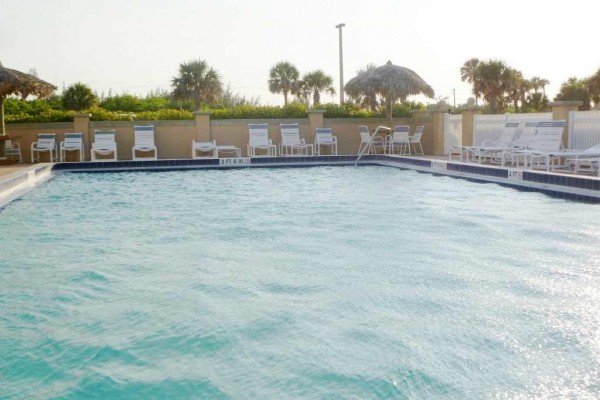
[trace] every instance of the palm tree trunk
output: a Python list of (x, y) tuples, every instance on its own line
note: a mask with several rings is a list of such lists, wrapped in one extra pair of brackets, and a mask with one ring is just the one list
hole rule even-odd
[(284, 98), (284, 106), (287, 106), (288, 104), (288, 92), (286, 91), (283, 92)]
[(320, 93), (316, 90), (315, 89), (313, 96), (313, 106), (320, 104)]
[[(5, 135), (6, 133), (5, 129), (4, 114), (4, 96), (0, 96), (0, 135)], [(2, 146), (4, 143), (5, 142), (2, 142)]]

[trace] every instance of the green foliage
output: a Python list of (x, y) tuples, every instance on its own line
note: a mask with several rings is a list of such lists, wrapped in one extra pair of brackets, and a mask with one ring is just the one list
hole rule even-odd
[(93, 107), (86, 110), (85, 109), (85, 113), (91, 114), (90, 120), (95, 121), (130, 121), (134, 119), (133, 114), (129, 113), (124, 113), (111, 111), (104, 109), (100, 107)]
[(68, 122), (73, 121), (73, 111), (56, 110), (48, 109), (50, 110), (45, 110), (40, 113), (35, 115), (22, 113), (13, 114), (9, 114), (5, 115), (5, 123), (16, 123), (39, 122)]
[(369, 118), (375, 115), (373, 112), (367, 110), (363, 110), (357, 107), (353, 103), (347, 102), (342, 105), (339, 105), (335, 103), (331, 103), (323, 104), (319, 105), (319, 109), (325, 110), (324, 118)]
[(578, 100), (584, 103), (582, 108), (585, 110), (590, 110), (590, 105), (591, 97), (589, 89), (587, 79), (579, 79), (575, 77), (570, 77), (567, 81), (562, 83), (561, 87), (559, 92), (555, 98), (555, 100), (560, 101)]
[(255, 106), (243, 105), (228, 109), (214, 110), (211, 115), (211, 119), (217, 120), (222, 119), (271, 119), (294, 118), (306, 118), (307, 114), (307, 110), (306, 106), (300, 103), (292, 103), (287, 106), (282, 107), (278, 106)]
[(96, 105), (98, 100), (90, 88), (85, 84), (78, 82), (67, 88), (62, 97), (62, 104), (65, 110), (74, 110), (78, 111), (90, 108)]
[(192, 112), (186, 110), (168, 109), (162, 109), (157, 111), (148, 111), (137, 113), (135, 116), (135, 120), (190, 120), (195, 118)]
[(121, 95), (110, 96), (100, 102), (100, 107), (110, 111), (131, 112), (156, 111), (168, 108), (175, 108), (170, 103), (169, 99), (165, 97), (150, 96), (143, 98), (126, 94)]

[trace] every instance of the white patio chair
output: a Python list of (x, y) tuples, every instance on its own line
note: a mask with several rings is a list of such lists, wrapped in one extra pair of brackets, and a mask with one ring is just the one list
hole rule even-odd
[(338, 155), (337, 148), (337, 137), (332, 135), (332, 128), (316, 128), (315, 140), (316, 152), (317, 155), (321, 155), (321, 146), (327, 146), (331, 147), (331, 155)]
[(67, 152), (79, 152), (79, 160), (81, 163), (84, 159), (84, 154), (83, 133), (64, 133), (64, 139), (59, 145), (60, 160), (61, 162), (65, 161)]
[(56, 133), (39, 133), (37, 141), (31, 144), (31, 157), (32, 163), (39, 162), (40, 160), (40, 153), (48, 153), (49, 155), (50, 162), (55, 162), (58, 158), (58, 152), (56, 144)]
[(4, 154), (7, 159), (14, 160), (18, 163), (23, 163), (21, 149), (19, 142), (14, 140), (6, 139), (5, 144)]
[(249, 124), (249, 141), (247, 147), (247, 152), (250, 157), (257, 157), (256, 150), (265, 150), (266, 152), (265, 156), (276, 156), (277, 152), (276, 150), (276, 146), (272, 144), (272, 140), (268, 136), (268, 126), (265, 122), (265, 124)]
[[(115, 139), (115, 130), (94, 130), (94, 142), (91, 147), (91, 161), (117, 161), (117, 145)], [(99, 159), (98, 156), (102, 156)]]
[[(132, 149), (132, 159), (136, 161), (145, 160), (157, 160), (157, 148), (154, 141), (154, 126), (150, 125), (151, 126), (134, 126), (134, 137), (135, 141), (134, 145)], [(137, 156), (137, 153), (150, 153), (150, 156)]]
[(410, 126), (395, 126), (392, 135), (388, 135), (386, 138), (386, 142), (388, 154), (395, 154), (395, 148), (398, 147), (399, 149), (399, 154), (405, 154), (410, 155), (411, 153), (409, 139), (409, 134)]
[(299, 125), (298, 123), (293, 123), (285, 124), (280, 124), (281, 137), (281, 141), (279, 145), (279, 154), (282, 155), (291, 156), (295, 155), (295, 151), (298, 151), (298, 155), (308, 155), (309, 150), (310, 148), (311, 154), (309, 155), (314, 155), (314, 147), (312, 144), (306, 143), (304, 138), (300, 138)]
[(381, 150), (385, 153), (386, 148), (386, 144), (383, 137), (377, 136), (372, 137), (367, 126), (358, 126), (361, 141), (358, 149), (357, 154), (361, 154), (365, 148), (364, 152), (373, 154), (377, 153), (377, 150)]
[[(421, 143), (421, 138), (424, 131), (424, 126), (417, 126), (413, 135), (409, 137), (409, 146), (412, 145), (413, 149), (413, 153), (416, 155), (424, 155), (423, 149)], [(419, 147), (419, 151), (417, 151), (417, 144)]]
[(212, 142), (197, 142), (193, 140), (192, 143), (192, 159), (205, 158), (218, 158), (218, 148), (214, 139)]

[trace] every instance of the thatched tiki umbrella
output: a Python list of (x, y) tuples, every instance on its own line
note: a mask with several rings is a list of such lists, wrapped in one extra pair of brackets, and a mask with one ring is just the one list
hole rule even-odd
[[(0, 135), (5, 135), (4, 110), (4, 101), (7, 96), (14, 94), (18, 94), (24, 99), (30, 95), (41, 97), (47, 96), (53, 93), (57, 88), (53, 85), (32, 75), (15, 70), (3, 67), (0, 62)], [(3, 147), (4, 142), (0, 142)]]
[(386, 117), (392, 126), (392, 105), (397, 100), (405, 101), (408, 96), (412, 95), (423, 94), (431, 98), (434, 98), (434, 92), (430, 85), (425, 82), (419, 75), (410, 69), (394, 65), (389, 60), (385, 65), (369, 70), (360, 74), (347, 82), (344, 89), (350, 96), (379, 94), (385, 98), (386, 110)]

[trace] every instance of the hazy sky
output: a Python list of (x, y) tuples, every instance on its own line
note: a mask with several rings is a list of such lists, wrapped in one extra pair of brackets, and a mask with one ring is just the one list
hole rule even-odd
[[(279, 61), (291, 61), (303, 74), (320, 68), (334, 78), (334, 87), (339, 90), (338, 30), (334, 26), (343, 21), (344, 81), (356, 76), (356, 71), (371, 63), (382, 65), (389, 59), (395, 64), (413, 69), (435, 89), (436, 96), (445, 97), (452, 104), (452, 92), (456, 88), (456, 103), (464, 103), (470, 95), (470, 86), (460, 81), (459, 67), (470, 58), (497, 58), (522, 71), (526, 77), (539, 76), (551, 81), (547, 91), (551, 98), (558, 92), (561, 83), (571, 76), (587, 77), (600, 68), (600, 51), (597, 43), (600, 0), (552, 0), (361, 0), (332, 1), (215, 0), (0, 0), (0, 61), (7, 67), (25, 71), (35, 68), (39, 76), (61, 88), (80, 81), (87, 84), (99, 94), (109, 91), (143, 95), (156, 88), (170, 89), (170, 81), (177, 73), (180, 62), (202, 59), (219, 72), (225, 85), (229, 82), (234, 92), (251, 97), (260, 96), (261, 102), (275, 105), (283, 103), (283, 95), (269, 94), (267, 82), (270, 68)], [(337, 95), (324, 101), (339, 101)]]

